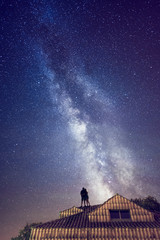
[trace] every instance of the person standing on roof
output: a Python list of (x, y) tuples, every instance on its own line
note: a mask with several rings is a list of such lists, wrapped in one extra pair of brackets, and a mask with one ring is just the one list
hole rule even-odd
[(81, 208), (84, 203), (84, 206), (86, 206), (86, 202), (87, 202), (87, 206), (89, 206), (90, 205), (89, 200), (88, 194), (87, 190), (83, 187), (80, 193), (81, 197)]
[(86, 189), (85, 201), (88, 207), (89, 206), (90, 206), (89, 198), (87, 190)]

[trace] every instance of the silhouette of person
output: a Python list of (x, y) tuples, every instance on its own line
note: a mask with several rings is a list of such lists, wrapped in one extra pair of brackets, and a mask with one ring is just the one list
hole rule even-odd
[(87, 190), (86, 189), (85, 201), (88, 207), (89, 206), (90, 206), (89, 198)]
[(88, 194), (87, 190), (83, 187), (80, 193), (81, 197), (81, 208), (84, 203), (84, 206), (86, 206), (86, 202), (88, 207), (90, 205), (89, 200)]

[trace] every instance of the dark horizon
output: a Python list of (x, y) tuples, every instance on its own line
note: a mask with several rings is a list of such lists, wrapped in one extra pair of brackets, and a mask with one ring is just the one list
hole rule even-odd
[(6, 240), (17, 235), (19, 230), (24, 227), (26, 223), (43, 222), (57, 218), (59, 210), (75, 205), (80, 204), (80, 191), (84, 185), (89, 192), (91, 204), (99, 203), (104, 201), (118, 192), (129, 199), (151, 195), (160, 201), (159, 181), (160, 157), (159, 149), (160, 143), (160, 43), (159, 39), (160, 27), (160, 4), (152, 0), (134, 1), (119, 0), (111, 1), (86, 0), (38, 1), (3, 0), (1, 4), (2, 14), (1, 64), (2, 68), (0, 94), (1, 104), (0, 109), (1, 119), (0, 177), (1, 181), (0, 190), (0, 215), (3, 216), (0, 224), (1, 230), (1, 239)]

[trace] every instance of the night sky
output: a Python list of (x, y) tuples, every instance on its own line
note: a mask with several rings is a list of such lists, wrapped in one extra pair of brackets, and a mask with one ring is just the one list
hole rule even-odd
[(160, 153), (159, 149), (160, 143), (160, 2), (149, 0), (134, 1), (122, 0), (38, 0), (1, 0), (1, 45), (0, 65), (1, 69), (0, 100), (0, 124), (1, 128), (0, 167), (0, 219), (1, 239), (7, 240), (18, 235), (18, 231), (28, 223), (49, 221), (58, 218), (59, 211), (74, 206), (80, 206), (80, 191), (83, 186), (88, 189), (91, 204), (102, 203), (110, 197), (117, 193), (129, 198), (144, 197), (150, 195), (156, 197), (160, 202)]

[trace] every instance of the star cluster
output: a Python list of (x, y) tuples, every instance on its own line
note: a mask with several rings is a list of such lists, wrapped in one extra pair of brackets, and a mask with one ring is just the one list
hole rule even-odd
[(63, 209), (80, 204), (79, 193), (83, 186), (87, 188), (89, 192), (91, 204), (101, 203), (117, 192), (129, 198), (141, 197), (152, 195), (160, 201), (159, 180), (160, 111), (160, 99), (159, 95), (160, 87), (160, 42), (159, 37), (160, 5), (153, 0), (133, 1), (118, 0), (113, 1), (83, 0), (79, 1), (75, 0), (54, 1), (44, 0), (15, 1), (3, 0), (1, 4), (2, 12), (1, 39), (1, 65), (2, 69), (0, 95), (1, 102), (0, 113), (1, 128), (0, 191), (0, 215), (4, 217), (1, 223), (1, 231), (4, 240), (17, 235), (19, 229), (28, 223), (52, 220), (58, 217), (58, 212)]

